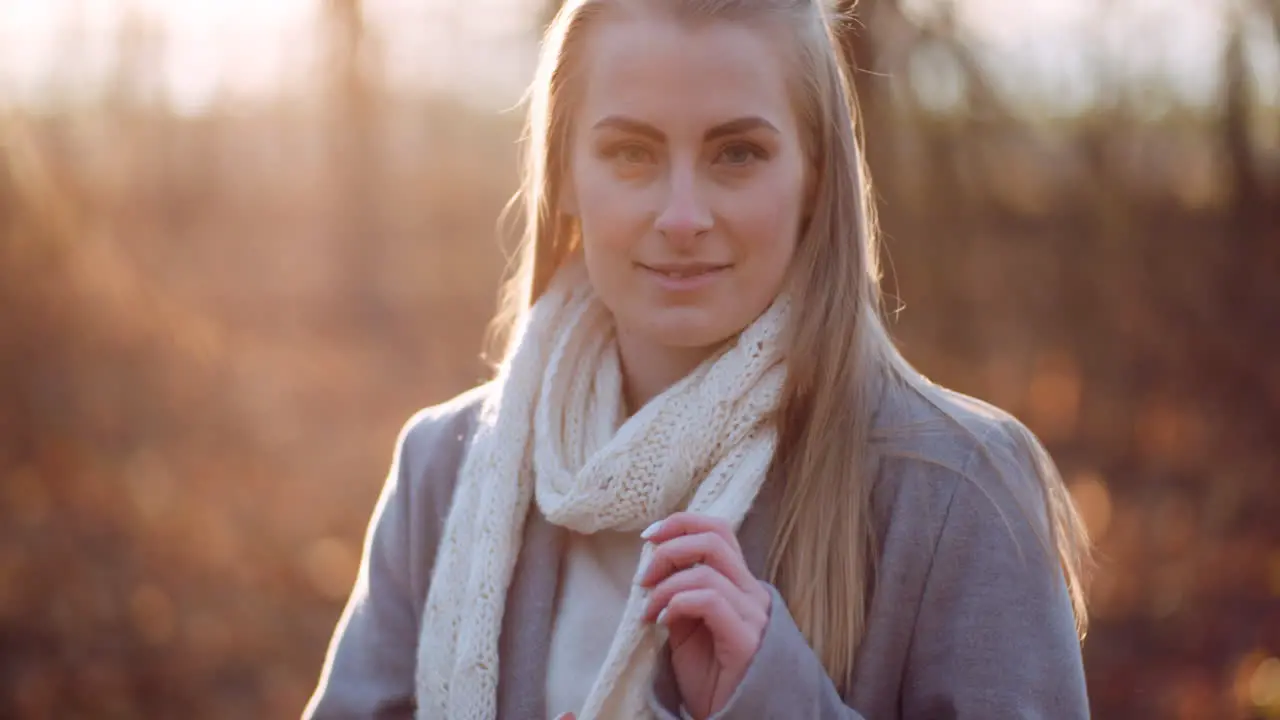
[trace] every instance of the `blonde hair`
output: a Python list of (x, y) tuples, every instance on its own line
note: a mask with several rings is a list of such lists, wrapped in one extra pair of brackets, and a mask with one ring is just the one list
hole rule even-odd
[[(906, 362), (890, 338), (883, 316), (875, 214), (855, 123), (857, 107), (835, 21), (819, 0), (567, 0), (549, 26), (529, 95), (522, 188), (525, 229), (494, 329), (507, 343), (505, 359), (518, 341), (528, 309), (542, 295), (556, 271), (581, 242), (576, 223), (557, 206), (564, 181), (571, 111), (586, 28), (603, 12), (643, 8), (670, 12), (677, 19), (785, 20), (777, 25), (791, 30), (799, 68), (792, 88), (811, 165), (812, 205), (790, 269), (791, 288), (797, 308), (789, 332), (788, 379), (777, 421), (780, 439), (773, 470), (786, 479), (766, 577), (777, 586), (802, 632), (841, 692), (847, 689), (858, 647), (864, 635), (875, 552), (870, 498), (875, 465), (871, 426), (884, 386), (913, 388), (945, 412), (940, 390)], [(1011, 423), (1018, 445), (1030, 451), (1049, 519), (1045, 543), (1063, 567), (1082, 637), (1086, 617), (1082, 584), (1089, 543), (1066, 489), (1040, 444), (1022, 425)]]

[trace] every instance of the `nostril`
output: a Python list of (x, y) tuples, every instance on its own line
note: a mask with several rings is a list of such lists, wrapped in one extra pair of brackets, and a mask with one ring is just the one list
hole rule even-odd
[(704, 233), (710, 229), (712, 225), (711, 213), (685, 210), (681, 212), (668, 212), (660, 216), (655, 224), (657, 230), (668, 236), (686, 236), (693, 237)]

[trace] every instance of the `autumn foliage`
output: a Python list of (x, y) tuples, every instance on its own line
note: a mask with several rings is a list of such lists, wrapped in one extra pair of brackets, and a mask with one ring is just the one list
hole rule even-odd
[[(414, 410), (460, 392), (485, 375), (479, 353), (511, 234), (497, 220), (514, 187), (518, 116), (481, 111), (447, 97), (396, 90), (355, 59), (362, 28), (356, 2), (328, 2), (343, 43), (314, 96), (182, 115), (135, 93), (126, 74), (99, 100), (46, 112), (0, 107), (0, 586), (0, 717), (294, 717), (305, 702), (358, 563), (363, 533), (400, 425)], [(1280, 134), (1280, 109), (1258, 99), (1240, 24), (1227, 29), (1220, 104), (1146, 113), (1140, 98), (1118, 91), (1076, 115), (1049, 115), (1003, 97), (945, 21), (909, 18), (893, 0), (862, 0), (864, 27), (849, 32), (887, 255), (896, 333), (908, 357), (936, 380), (1007, 407), (1049, 444), (1098, 542), (1100, 567), (1090, 594), (1095, 619), (1084, 649), (1095, 716), (1101, 718), (1280, 718)], [(905, 80), (908, 58), (923, 51), (947, 58), (962, 81), (960, 100), (943, 111), (921, 101)]]

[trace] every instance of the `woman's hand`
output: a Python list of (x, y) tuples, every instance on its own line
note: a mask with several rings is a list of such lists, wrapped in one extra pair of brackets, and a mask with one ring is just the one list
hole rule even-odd
[(687, 712), (695, 718), (704, 718), (721, 709), (742, 680), (758, 647), (769, 617), (771, 597), (766, 587), (749, 572), (734, 533), (726, 521), (684, 511), (652, 525), (641, 535), (656, 547), (639, 581), (642, 586), (653, 587), (644, 620), (661, 622), (668, 628), (674, 674)]

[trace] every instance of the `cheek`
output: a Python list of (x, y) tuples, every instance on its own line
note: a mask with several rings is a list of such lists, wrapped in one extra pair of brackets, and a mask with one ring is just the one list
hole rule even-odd
[(577, 175), (576, 192), (579, 219), (587, 252), (600, 251), (604, 252), (627, 251), (636, 238), (636, 228), (645, 219), (635, 190), (626, 187), (609, 173), (587, 167), (581, 174)]
[(583, 244), (582, 248), (589, 279), (606, 305), (616, 312), (618, 303), (631, 294), (628, 287), (631, 282), (631, 259), (637, 235), (634, 229), (635, 221), (626, 194), (616, 186), (616, 181), (608, 177), (592, 177), (589, 173), (577, 176), (582, 180), (577, 186), (578, 216)]
[(772, 182), (759, 183), (748, 191), (736, 193), (727, 204), (723, 219), (729, 227), (731, 237), (737, 238), (739, 250), (749, 258), (754, 274), (763, 273), (783, 274), (784, 268), (775, 267), (788, 261), (796, 245), (803, 203), (803, 185), (788, 174)]

